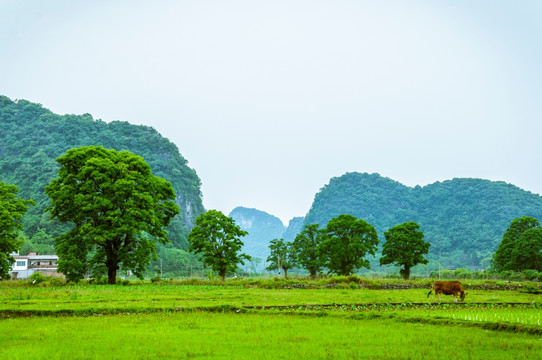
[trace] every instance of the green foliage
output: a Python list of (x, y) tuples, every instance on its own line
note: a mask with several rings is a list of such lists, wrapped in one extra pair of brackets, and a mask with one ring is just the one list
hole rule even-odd
[(495, 271), (516, 270), (522, 270), (527, 268), (523, 265), (534, 266), (531, 268), (536, 269), (536, 264), (537, 254), (535, 254), (538, 245), (538, 252), (542, 248), (541, 244), (536, 244), (540, 242), (540, 232), (536, 230), (527, 232), (528, 230), (541, 229), (538, 219), (528, 216), (524, 216), (512, 220), (509, 227), (504, 233), (500, 244), (493, 256), (492, 262), (492, 266)]
[(382, 250), (382, 256), (380, 259), (380, 265), (392, 264), (394, 263), (402, 267), (401, 272), (402, 277), (407, 280), (410, 276), (410, 269), (417, 264), (427, 264), (428, 262), (424, 257), (428, 252), (431, 244), (424, 241), (424, 236), (423, 232), (419, 231), (420, 226), (414, 222), (407, 222), (393, 227), (384, 233), (386, 241), (383, 245)]
[(322, 235), (322, 242), (320, 246), (320, 257), (323, 261), (323, 265), (332, 273), (340, 275), (348, 275), (353, 274), (356, 269), (363, 267), (369, 268), (369, 261), (363, 258), (368, 254), (374, 255), (379, 241), (375, 228), (363, 219), (358, 219), (351, 215), (344, 214), (330, 220)]
[(265, 268), (268, 270), (284, 270), (284, 275), (286, 279), (288, 270), (292, 268), (295, 264), (296, 260), (294, 249), (291, 243), (285, 243), (283, 238), (279, 239), (272, 239), (269, 246), (270, 254), (266, 261), (270, 264)]
[(222, 212), (215, 210), (210, 210), (200, 215), (196, 220), (196, 223), (188, 237), (188, 241), (190, 245), (188, 250), (196, 254), (200, 254), (204, 265), (211, 266), (214, 271), (218, 272), (224, 282), (227, 273), (234, 272), (237, 268), (238, 264), (244, 264), (244, 260), (251, 260), (250, 256), (240, 252), (244, 243), (239, 239), (249, 233), (237, 226), (232, 218), (225, 216)]
[(185, 250), (189, 249), (186, 239), (196, 217), (204, 211), (201, 198), (200, 181), (195, 171), (188, 166), (187, 160), (182, 157), (177, 146), (150, 127), (132, 125), (126, 122), (114, 121), (109, 123), (93, 119), (91, 115), (57, 115), (37, 104), (24, 100), (13, 101), (4, 96), (0, 96), (0, 181), (17, 185), (21, 191), (21, 197), (35, 200), (37, 205), (29, 209), (22, 220), (25, 237), (31, 239), (25, 248), (25, 252), (50, 250), (43, 247), (44, 243), (34, 243), (33, 238), (41, 229), (52, 238), (68, 231), (70, 226), (51, 219), (43, 212), (50, 204), (49, 199), (44, 193), (44, 188), (57, 176), (59, 165), (55, 160), (72, 148), (94, 145), (100, 145), (109, 149), (126, 150), (143, 157), (150, 166), (153, 174), (170, 182), (177, 196), (175, 202), (184, 211), (173, 219), (168, 228), (169, 237), (175, 247)]
[(170, 183), (152, 174), (150, 167), (142, 158), (127, 151), (106, 150), (102, 147), (91, 146), (72, 149), (56, 160), (61, 164), (58, 175), (44, 190), (51, 199), (51, 207), (47, 208), (53, 218), (73, 226), (70, 230), (56, 238), (56, 249), (59, 256), (58, 267), (60, 272), (64, 273), (68, 280), (76, 281), (82, 278), (88, 269), (100, 273), (103, 266), (107, 267), (108, 282), (114, 285), (119, 264), (125, 269), (130, 269), (141, 279), (151, 256), (156, 254), (155, 241), (162, 243), (168, 242), (166, 227), (174, 216), (179, 213), (179, 208), (173, 201), (175, 194)]
[(296, 264), (310, 272), (310, 276), (314, 276), (321, 271), (322, 264), (322, 260), (319, 253), (320, 245), (322, 241), (322, 230), (320, 229), (318, 224), (311, 224), (309, 225), (305, 225), (303, 229), (295, 238), (292, 244), (297, 260)]
[(542, 227), (535, 228), (529, 229), (522, 233), (517, 242), (515, 243), (511, 253), (511, 259), (510, 264), (513, 269), (517, 271), (528, 270), (534, 270), (542, 273)]
[(55, 254), (54, 242), (54, 238), (46, 232), (46, 230), (39, 227), (37, 231), (31, 239), (27, 239), (22, 246), (21, 251), (22, 254), (27, 254), (31, 252), (34, 252), (42, 254)]
[(331, 219), (341, 214), (349, 214), (364, 219), (373, 225), (380, 235), (394, 225), (409, 221), (415, 221), (432, 245), (427, 257), (430, 261), (440, 259), (441, 265), (448, 268), (467, 267), (477, 267), (492, 255), (498, 246), (504, 232), (514, 218), (527, 215), (542, 219), (542, 196), (519, 189), (511, 184), (479, 179), (455, 179), (412, 188), (377, 174), (348, 173), (342, 176), (334, 178), (316, 194), (312, 207), (306, 216), (304, 223), (324, 225)]
[(33, 274), (29, 276), (29, 279), (32, 285), (37, 285), (46, 281), (48, 279), (40, 272), (34, 272)]
[(20, 190), (14, 185), (7, 185), (0, 181), (0, 280), (9, 278), (9, 271), (14, 259), (10, 254), (19, 250), (22, 243), (19, 232), (22, 228), (21, 219), (26, 212), (29, 205), (35, 205), (35, 201), (21, 199), (17, 194)]

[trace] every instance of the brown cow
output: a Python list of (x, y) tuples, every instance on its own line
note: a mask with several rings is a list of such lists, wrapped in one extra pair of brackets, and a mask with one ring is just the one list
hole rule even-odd
[(464, 301), (466, 294), (460, 282), (458, 281), (437, 281), (433, 284), (432, 288), (426, 297), (428, 297), (434, 289), (436, 299), (438, 294), (438, 299), (440, 303), (440, 294), (451, 295), (453, 294), (454, 298), (454, 302), (457, 302), (457, 295), (460, 294), (461, 301)]

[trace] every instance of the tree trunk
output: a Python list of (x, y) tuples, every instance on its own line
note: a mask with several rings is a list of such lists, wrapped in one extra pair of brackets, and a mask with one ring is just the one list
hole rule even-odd
[(108, 267), (108, 284), (116, 284), (116, 278), (117, 268), (118, 268), (115, 264), (114, 266)]
[(287, 271), (288, 269), (287, 268), (283, 268), (285, 276), (285, 279), (289, 278), (287, 276)]
[(401, 274), (404, 280), (408, 280), (410, 276), (410, 267), (406, 265), (404, 265), (404, 269), (402, 269), (400, 270), (400, 274)]
[(226, 274), (226, 272), (222, 272), (220, 273), (221, 279), (224, 283), (225, 282)]
[(108, 284), (116, 284), (116, 278), (117, 270), (119, 269), (118, 262), (119, 262), (117, 257), (114, 252), (113, 248), (113, 244), (111, 242), (107, 242), (105, 246), (106, 257), (106, 261), (105, 264), (108, 270)]

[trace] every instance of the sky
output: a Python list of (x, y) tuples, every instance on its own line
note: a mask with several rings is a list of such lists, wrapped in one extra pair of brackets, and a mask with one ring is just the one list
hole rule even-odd
[(201, 179), (204, 207), (228, 213), (237, 206), (256, 208), (279, 217), (285, 225), (293, 217), (306, 215), (317, 192), (333, 178), (349, 172), (375, 172), (411, 187), (461, 177), (479, 178), (506, 182), (542, 195), (542, 5), (541, 1), (469, 0), (386, 1), (322, 0), (156, 0), (150, 1), (0, 0), (0, 95), (39, 103), (57, 114), (89, 114), (105, 121), (121, 120), (153, 127), (174, 143)]

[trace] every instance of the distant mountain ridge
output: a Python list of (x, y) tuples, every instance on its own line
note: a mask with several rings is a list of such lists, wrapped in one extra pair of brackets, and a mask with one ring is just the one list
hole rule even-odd
[(270, 241), (276, 238), (281, 238), (286, 229), (280, 219), (261, 210), (242, 207), (237, 207), (231, 211), (229, 215), (240, 228), (248, 232), (248, 235), (241, 239), (244, 244), (243, 251), (249, 255), (254, 257), (258, 257), (265, 261), (270, 254), (268, 246)]
[[(432, 242), (428, 259), (439, 260), (442, 266), (447, 268), (488, 266), (489, 259), (499, 244), (505, 231), (513, 219), (522, 216), (531, 216), (542, 220), (542, 196), (521, 189), (505, 182), (468, 178), (457, 178), (424, 186), (408, 187), (394, 180), (374, 174), (352, 172), (333, 178), (316, 194), (312, 205), (305, 217), (298, 217), (291, 220), (288, 227), (281, 231), (281, 227), (276, 225), (281, 221), (272, 215), (255, 209), (236, 209), (232, 216), (241, 227), (252, 233), (245, 243), (261, 252), (268, 246), (271, 239), (281, 237), (288, 241), (293, 241), (304, 225), (316, 223), (324, 228), (330, 219), (342, 214), (350, 214), (367, 221), (377, 229), (381, 246), (385, 239), (383, 234), (387, 229), (403, 222), (412, 221), (419, 223), (427, 241)], [(266, 221), (255, 221), (259, 218), (276, 220), (268, 230)]]

